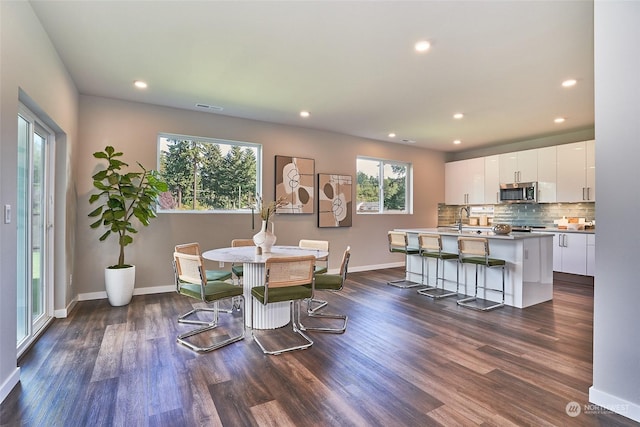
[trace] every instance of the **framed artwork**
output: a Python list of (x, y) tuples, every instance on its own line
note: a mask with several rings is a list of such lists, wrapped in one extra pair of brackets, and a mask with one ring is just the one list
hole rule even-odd
[(315, 167), (314, 160), (310, 159), (275, 155), (275, 199), (285, 198), (285, 205), (277, 209), (276, 213), (295, 214), (313, 214), (315, 202), (314, 191), (314, 185)]
[(318, 227), (348, 227), (352, 226), (352, 210), (353, 206), (352, 199), (352, 176), (348, 175), (330, 174), (318, 173)]

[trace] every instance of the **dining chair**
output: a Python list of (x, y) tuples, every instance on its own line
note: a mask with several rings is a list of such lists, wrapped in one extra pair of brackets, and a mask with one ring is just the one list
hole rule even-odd
[[(243, 290), (241, 286), (236, 286), (228, 282), (216, 280), (207, 280), (203, 260), (199, 254), (191, 254), (175, 251), (173, 255), (174, 259), (173, 263), (177, 292), (181, 295), (195, 299), (205, 303), (207, 307), (197, 307), (178, 317), (178, 323), (200, 325), (200, 327), (179, 335), (176, 341), (197, 352), (206, 352), (211, 351), (243, 339), (245, 335), (245, 316)], [(229, 300), (232, 306), (229, 327), (233, 322), (233, 318), (238, 317), (233, 314), (233, 309), (242, 310), (241, 332), (232, 336), (225, 330), (223, 335), (228, 338), (219, 340), (220, 334), (211, 334), (210, 339), (214, 342), (209, 345), (200, 345), (189, 338), (216, 329), (219, 325), (220, 313), (225, 311), (219, 309), (219, 302)], [(202, 320), (196, 315), (202, 312), (210, 313), (214, 316), (209, 320)]]
[(254, 321), (254, 304), (251, 304), (251, 320), (252, 336), (254, 340), (265, 354), (276, 355), (289, 351), (308, 348), (314, 343), (300, 328), (299, 324), (300, 318), (300, 301), (312, 297), (314, 290), (314, 276), (315, 256), (310, 255), (306, 256), (282, 257), (273, 257), (266, 260), (265, 268), (264, 286), (252, 287), (251, 294), (253, 299), (263, 305), (281, 302), (290, 302), (290, 321), (294, 336), (299, 336), (303, 338), (304, 344), (274, 349), (267, 349), (253, 325)]
[[(175, 246), (175, 252), (200, 256), (201, 252), (199, 243), (193, 242), (194, 243), (180, 244)], [(211, 281), (216, 280), (222, 281), (230, 279), (232, 277), (232, 273), (230, 271), (222, 270), (212, 270), (208, 269), (210, 270), (206, 270), (206, 277), (207, 281)]]
[[(243, 276), (243, 264), (238, 264), (232, 263), (231, 268), (232, 273), (236, 278), (238, 283), (241, 284)], [(255, 246), (253, 239), (233, 239), (231, 242), (231, 247), (238, 247)]]
[[(329, 252), (329, 242), (325, 240), (317, 240), (301, 239), (298, 246), (302, 249), (317, 250), (322, 251)], [(328, 270), (328, 254), (326, 257), (316, 258), (315, 274), (319, 274), (326, 273)], [(322, 264), (318, 265), (318, 260)]]
[[(337, 292), (342, 290), (346, 281), (348, 265), (350, 257), (350, 248), (348, 245), (345, 251), (344, 251), (339, 274), (318, 274), (314, 275), (314, 283), (315, 291), (322, 291)], [(336, 333), (344, 333), (347, 326), (348, 316), (340, 314), (318, 313), (318, 310), (323, 307), (312, 308), (309, 300), (307, 313), (310, 318), (321, 318), (338, 319), (342, 320), (342, 325), (336, 328), (313, 326), (305, 326), (300, 321), (300, 326), (302, 330), (309, 331)]]

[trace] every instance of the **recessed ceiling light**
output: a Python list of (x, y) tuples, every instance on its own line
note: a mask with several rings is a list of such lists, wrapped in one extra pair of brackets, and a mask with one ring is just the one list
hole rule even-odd
[(454, 119), (462, 119), (464, 116), (464, 114), (462, 113), (455, 113), (453, 116)]
[(393, 138), (397, 137), (396, 136), (396, 134), (394, 133), (390, 133), (389, 132), (388, 137)]
[(461, 140), (454, 140), (453, 143), (454, 144), (458, 145), (461, 144)]
[(418, 52), (425, 52), (429, 50), (430, 48), (430, 43), (427, 41), (422, 40), (424, 41), (420, 41), (415, 44), (415, 50)]
[(143, 81), (139, 80), (135, 80), (134, 82), (134, 86), (140, 89), (144, 89), (148, 87), (147, 83)]
[(306, 118), (310, 117), (310, 112), (306, 111), (301, 111), (300, 114), (301, 117)]
[(577, 84), (577, 80), (573, 79), (569, 79), (562, 82), (562, 84), (563, 87), (571, 87), (576, 85)]
[(561, 123), (565, 122), (566, 119), (563, 117), (557, 117), (559, 118), (555, 118), (554, 121), (556, 123)]

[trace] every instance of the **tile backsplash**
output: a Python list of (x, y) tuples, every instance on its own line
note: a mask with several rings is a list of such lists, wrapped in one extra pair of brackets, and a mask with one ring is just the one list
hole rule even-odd
[[(532, 204), (528, 203), (522, 204), (504, 204), (490, 205), (493, 209), (493, 217), (490, 213), (486, 216), (495, 223), (506, 223), (515, 226), (529, 225), (536, 226), (555, 226), (553, 221), (564, 217), (578, 217), (583, 218), (587, 221), (595, 220), (595, 202), (584, 202), (582, 203), (548, 203)], [(438, 205), (438, 225), (440, 226), (452, 224), (456, 222), (458, 218), (460, 206), (456, 205), (446, 205), (442, 203)], [(468, 224), (469, 220), (463, 214), (463, 223)], [(485, 209), (489, 212), (492, 209)]]

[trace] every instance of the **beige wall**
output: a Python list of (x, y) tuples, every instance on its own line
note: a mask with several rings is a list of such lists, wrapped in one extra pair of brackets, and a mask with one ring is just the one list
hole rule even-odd
[(9, 225), (0, 220), (0, 287), (2, 294), (0, 301), (0, 401), (18, 380), (18, 370), (16, 366), (16, 333), (17, 231), (15, 218), (17, 213), (17, 118), (19, 101), (23, 102), (46, 124), (56, 132), (56, 173), (55, 194), (56, 204), (54, 236), (55, 289), (54, 310), (64, 310), (73, 297), (68, 280), (73, 264), (73, 253), (75, 222), (75, 196), (73, 180), (73, 163), (76, 141), (78, 111), (78, 94), (75, 86), (28, 2), (22, 1), (0, 1), (0, 206), (9, 205), (13, 206), (13, 219)]
[[(99, 231), (90, 229), (88, 198), (92, 191), (91, 177), (98, 163), (91, 154), (109, 144), (124, 152), (126, 161), (131, 165), (138, 161), (147, 167), (156, 167), (158, 132), (164, 132), (251, 142), (263, 144), (263, 195), (272, 199), (274, 192), (274, 155), (290, 155), (315, 159), (316, 172), (349, 174), (355, 177), (356, 156), (360, 155), (411, 162), (414, 168), (414, 215), (354, 215), (353, 226), (349, 228), (317, 228), (317, 215), (278, 215), (274, 221), (279, 244), (294, 245), (302, 238), (330, 240), (331, 250), (330, 265), (338, 268), (342, 250), (348, 245), (352, 246), (351, 270), (395, 264), (402, 261), (402, 256), (388, 254), (385, 232), (396, 227), (436, 226), (437, 222), (437, 203), (444, 199), (444, 154), (399, 144), (384, 143), (326, 132), (229, 117), (221, 115), (176, 109), (81, 95), (77, 185), (78, 201), (76, 264), (74, 279), (79, 294), (104, 291), (103, 268), (117, 262), (116, 241), (98, 242)], [(127, 262), (137, 265), (136, 288), (172, 285), (171, 253), (175, 244), (198, 240), (204, 249), (228, 246), (232, 238), (250, 237), (259, 230), (252, 230), (250, 214), (160, 214), (158, 219), (136, 236), (134, 244), (126, 248)]]

